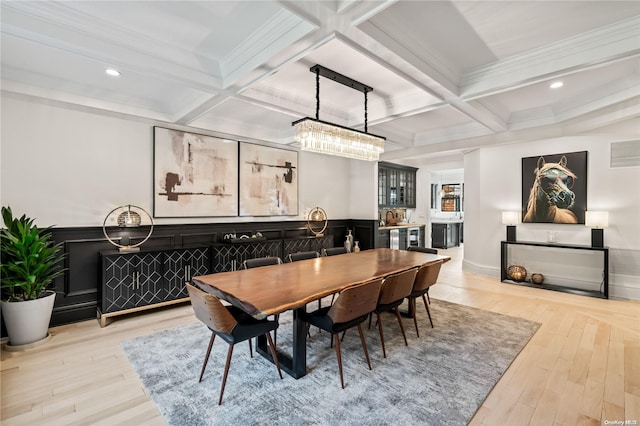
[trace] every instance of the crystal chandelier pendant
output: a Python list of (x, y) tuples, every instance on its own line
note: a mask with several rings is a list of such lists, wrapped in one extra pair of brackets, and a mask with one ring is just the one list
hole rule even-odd
[[(294, 140), (300, 144), (301, 150), (368, 161), (378, 161), (380, 154), (384, 152), (384, 143), (387, 138), (367, 133), (367, 93), (374, 89), (319, 65), (315, 65), (309, 70), (316, 73), (316, 119), (307, 117), (292, 123), (294, 127)], [(365, 111), (364, 132), (335, 124), (319, 120), (319, 79), (321, 75), (364, 93), (365, 105)]]
[(302, 150), (369, 161), (378, 161), (380, 154), (384, 152), (384, 143), (385, 139), (374, 135), (340, 127), (335, 125), (310, 118), (304, 118), (294, 124), (295, 135), (294, 140), (300, 144)]

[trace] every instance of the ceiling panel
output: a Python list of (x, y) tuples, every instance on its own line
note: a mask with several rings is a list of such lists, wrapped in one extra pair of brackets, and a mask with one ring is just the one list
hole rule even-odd
[[(481, 99), (499, 105), (501, 109), (522, 114), (528, 110), (543, 107), (548, 107), (550, 111), (561, 111), (569, 107), (572, 99), (580, 98), (582, 100), (600, 98), (609, 93), (631, 88), (640, 84), (640, 59), (630, 59), (592, 68), (583, 71), (517, 89), (513, 89), (493, 96), (489, 96)], [(564, 85), (557, 89), (550, 89), (550, 82), (561, 81)]]
[(460, 1), (456, 0), (451, 3), (460, 13), (468, 24), (499, 60), (518, 53), (531, 50), (590, 31), (596, 28), (618, 22), (640, 13), (640, 3), (632, 1)]
[(125, 28), (132, 29), (142, 37), (173, 45), (177, 48), (219, 61), (228, 55), (282, 9), (274, 1), (220, 1), (210, 2), (204, 1), (188, 2), (166, 1), (78, 1), (76, 2), (65, 2), (65, 6), (87, 16), (99, 17), (102, 22), (115, 28)]

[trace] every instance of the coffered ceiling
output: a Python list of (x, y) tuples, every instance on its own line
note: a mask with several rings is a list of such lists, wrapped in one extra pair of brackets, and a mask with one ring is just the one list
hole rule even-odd
[[(1, 1), (1, 66), (3, 90), (157, 121), (286, 145), (293, 144), (292, 121), (316, 114), (315, 75), (308, 70), (317, 63), (374, 88), (368, 97), (368, 132), (388, 137), (383, 159), (417, 165), (460, 156), (462, 152), (483, 146), (594, 132), (613, 132), (623, 138), (640, 138), (640, 1), (174, 1)], [(364, 99), (362, 93), (320, 77), (320, 120), (363, 129)], [(105, 75), (106, 67), (120, 70), (119, 78)], [(565, 84), (560, 90), (548, 88), (557, 79)]]

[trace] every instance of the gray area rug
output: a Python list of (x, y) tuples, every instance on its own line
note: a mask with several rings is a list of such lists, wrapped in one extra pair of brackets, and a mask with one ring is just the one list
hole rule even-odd
[[(169, 330), (123, 342), (122, 347), (168, 425), (237, 425), (260, 424), (299, 425), (425, 424), (430, 425), (466, 425), (501, 376), (539, 327), (538, 323), (432, 299), (431, 310), (435, 328), (431, 329), (423, 304), (417, 304), (421, 337), (417, 339), (412, 319), (403, 319), (409, 345), (405, 346), (394, 314), (382, 315), (388, 358), (383, 358), (377, 328), (364, 328), (373, 370), (368, 370), (356, 328), (348, 331), (342, 345), (343, 362), (346, 388), (341, 390), (335, 350), (330, 347), (330, 334), (313, 329), (308, 344), (308, 374), (297, 381), (283, 372), (284, 380), (279, 379), (274, 365), (256, 354), (250, 359), (247, 342), (235, 346), (222, 406), (217, 405), (227, 346), (221, 339), (216, 339), (203, 381), (199, 384), (198, 377), (210, 335), (209, 330), (200, 323)], [(277, 343), (280, 349), (286, 351), (291, 345), (291, 314), (282, 314)]]

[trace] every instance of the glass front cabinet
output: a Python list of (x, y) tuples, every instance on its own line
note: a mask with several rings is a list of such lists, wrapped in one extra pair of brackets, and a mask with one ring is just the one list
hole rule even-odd
[(415, 208), (416, 204), (416, 174), (417, 168), (384, 162), (378, 162), (378, 201), (379, 207)]

